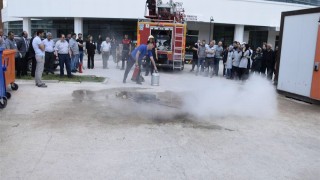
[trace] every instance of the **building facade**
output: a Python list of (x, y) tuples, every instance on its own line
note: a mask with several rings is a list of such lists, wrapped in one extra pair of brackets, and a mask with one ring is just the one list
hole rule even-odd
[[(96, 39), (100, 33), (104, 37), (109, 36), (121, 39), (124, 34), (129, 34), (130, 38), (136, 40), (137, 21), (144, 18), (146, 10), (146, 0), (133, 0), (135, 1), (123, 0), (114, 1), (108, 0), (93, 0), (89, 1), (67, 0), (57, 0), (53, 1), (45, 0), (42, 1), (34, 0), (23, 1), (19, 0), (8, 0), (2, 10), (2, 16), (4, 24), (4, 32), (13, 31), (18, 35), (24, 30), (28, 31), (30, 36), (37, 29), (43, 29), (47, 32), (51, 32), (55, 37), (62, 33), (66, 34), (73, 32), (77, 33), (82, 32), (85, 37), (90, 34)], [(277, 45), (280, 24), (281, 12), (301, 9), (312, 8), (320, 4), (318, 0), (232, 0), (201, 0), (197, 1), (185, 0), (180, 0), (183, 4), (187, 18), (187, 25), (188, 31), (187, 43), (191, 44), (199, 39), (210, 40), (209, 39), (221, 40), (228, 44), (235, 40), (249, 43), (256, 47), (266, 42)], [(170, 0), (163, 0), (164, 3)]]

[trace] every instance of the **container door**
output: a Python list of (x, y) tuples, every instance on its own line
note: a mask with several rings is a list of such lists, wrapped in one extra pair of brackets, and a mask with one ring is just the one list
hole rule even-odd
[(317, 41), (316, 50), (315, 59), (314, 68), (312, 84), (311, 94), (311, 98), (313, 99), (320, 100), (320, 24), (319, 22), (318, 29)]

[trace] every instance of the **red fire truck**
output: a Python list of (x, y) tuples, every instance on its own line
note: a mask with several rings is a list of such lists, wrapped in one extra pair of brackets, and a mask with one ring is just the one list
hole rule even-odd
[(156, 65), (159, 67), (169, 67), (173, 69), (183, 70), (184, 68), (185, 45), (186, 39), (186, 24), (184, 20), (184, 11), (182, 7), (182, 3), (175, 3), (171, 0), (165, 4), (160, 0), (158, 2), (155, 0), (147, 0), (146, 5), (146, 13), (145, 17), (148, 19), (138, 21), (137, 32), (137, 45), (143, 44), (147, 42), (150, 35), (151, 35), (155, 38), (157, 51), (158, 60), (156, 60)]

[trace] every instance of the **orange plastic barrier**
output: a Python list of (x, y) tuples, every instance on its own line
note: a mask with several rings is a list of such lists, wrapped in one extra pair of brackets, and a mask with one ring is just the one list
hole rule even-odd
[(5, 50), (3, 51), (2, 60), (4, 62), (1, 62), (7, 66), (7, 71), (5, 73), (6, 86), (14, 84), (15, 80), (15, 55), (16, 51), (14, 50)]

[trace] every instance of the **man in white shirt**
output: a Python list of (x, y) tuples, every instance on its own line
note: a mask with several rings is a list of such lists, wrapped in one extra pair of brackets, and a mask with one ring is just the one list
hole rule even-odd
[(71, 71), (71, 53), (69, 48), (70, 48), (69, 44), (65, 38), (65, 35), (61, 33), (60, 40), (57, 41), (55, 47), (55, 54), (59, 59), (60, 73), (60, 77), (63, 77), (64, 75), (64, 66), (66, 66), (66, 67), (68, 78), (72, 78)]
[(214, 74), (213, 67), (214, 60), (215, 54), (215, 49), (214, 44), (215, 46), (215, 42), (213, 39), (207, 47), (206, 45), (206, 64), (205, 62), (207, 70), (206, 71), (206, 77), (210, 72), (210, 67), (212, 71), (212, 72), (210, 76), (212, 78)]
[(49, 73), (54, 74), (54, 64), (55, 60), (54, 55), (54, 43), (52, 39), (52, 35), (49, 31), (47, 34), (47, 37), (43, 42), (45, 49), (45, 67), (44, 71), (48, 74)]
[(35, 80), (36, 86), (43, 88), (45, 88), (48, 86), (43, 83), (41, 79), (42, 79), (42, 74), (44, 70), (44, 62), (45, 62), (44, 58), (45, 54), (44, 51), (45, 49), (43, 44), (41, 40), (44, 34), (44, 32), (43, 30), (39, 30), (37, 31), (37, 35), (33, 40), (32, 45), (34, 49), (35, 53), (36, 63), (37, 61), (35, 76)]
[(111, 47), (110, 38), (108, 37), (105, 39), (107, 40), (102, 42), (100, 51), (102, 52), (103, 65), (103, 69), (108, 69), (108, 62), (110, 54)]

